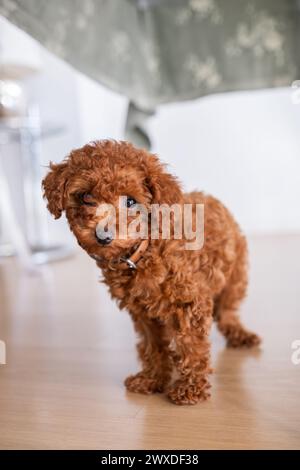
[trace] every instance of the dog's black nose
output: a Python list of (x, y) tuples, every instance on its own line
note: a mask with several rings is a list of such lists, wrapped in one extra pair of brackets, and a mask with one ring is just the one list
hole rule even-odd
[(111, 233), (107, 231), (96, 231), (95, 234), (97, 240), (99, 244), (103, 245), (107, 245), (111, 243), (113, 239), (113, 237)]

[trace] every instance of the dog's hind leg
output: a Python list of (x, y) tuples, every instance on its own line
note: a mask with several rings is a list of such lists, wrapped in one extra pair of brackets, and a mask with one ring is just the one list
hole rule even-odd
[(237, 259), (229, 280), (226, 286), (215, 303), (214, 315), (218, 328), (225, 337), (227, 341), (227, 346), (235, 348), (257, 346), (260, 342), (260, 338), (254, 333), (247, 330), (240, 321), (238, 311), (241, 301), (245, 298), (248, 281), (247, 249), (246, 240), (242, 237), (239, 242)]

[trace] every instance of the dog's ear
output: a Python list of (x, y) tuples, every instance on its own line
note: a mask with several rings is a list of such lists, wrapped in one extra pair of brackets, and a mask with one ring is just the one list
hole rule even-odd
[(65, 187), (67, 180), (68, 170), (68, 166), (67, 161), (59, 164), (50, 163), (50, 170), (49, 172), (42, 182), (42, 186), (44, 190), (43, 196), (48, 200), (47, 209), (53, 214), (56, 219), (60, 218), (63, 210), (65, 209), (64, 204), (64, 197)]
[(175, 203), (179, 203), (182, 198), (182, 192), (177, 178), (166, 171), (164, 166), (155, 155), (149, 153), (146, 157), (146, 170), (145, 168), (146, 177), (145, 181), (148, 188), (152, 195), (152, 203), (159, 204), (166, 204), (171, 205)]

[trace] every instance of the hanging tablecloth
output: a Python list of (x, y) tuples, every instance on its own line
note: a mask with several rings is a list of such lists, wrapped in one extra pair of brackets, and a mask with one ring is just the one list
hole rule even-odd
[(290, 86), (293, 81), (300, 78), (300, 0), (50, 0), (0, 0), (0, 13), (39, 41), (47, 48), (85, 74), (112, 89), (127, 96), (138, 109), (150, 112), (161, 103), (192, 99), (216, 92), (284, 86)]

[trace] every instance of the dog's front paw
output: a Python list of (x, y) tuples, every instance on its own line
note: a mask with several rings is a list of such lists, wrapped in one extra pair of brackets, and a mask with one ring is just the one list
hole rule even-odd
[(199, 401), (203, 401), (207, 400), (210, 396), (209, 390), (210, 384), (206, 381), (204, 385), (194, 384), (190, 384), (185, 382), (177, 381), (173, 386), (168, 393), (168, 397), (174, 404), (181, 405), (193, 405), (199, 402)]
[(124, 383), (127, 389), (128, 390), (135, 393), (147, 394), (158, 393), (162, 392), (164, 387), (163, 381), (156, 378), (152, 378), (146, 375), (142, 372), (138, 373), (138, 374), (127, 377)]

